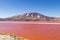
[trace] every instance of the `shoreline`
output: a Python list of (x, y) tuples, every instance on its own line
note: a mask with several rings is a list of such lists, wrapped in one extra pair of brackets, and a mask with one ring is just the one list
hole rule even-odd
[(17, 24), (15, 23), (22, 24), (60, 24), (60, 23), (56, 22), (39, 22), (27, 21), (22, 21), (24, 22), (20, 21), (0, 21), (0, 23), (12, 23)]

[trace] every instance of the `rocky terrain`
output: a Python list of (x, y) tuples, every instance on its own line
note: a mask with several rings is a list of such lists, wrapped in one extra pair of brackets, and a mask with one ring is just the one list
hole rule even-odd
[(19, 15), (11, 17), (5, 18), (0, 18), (0, 21), (34, 21), (47, 22), (60, 22), (60, 18), (53, 17), (49, 17), (41, 14), (39, 13), (34, 12), (30, 13), (24, 13), (23, 15)]

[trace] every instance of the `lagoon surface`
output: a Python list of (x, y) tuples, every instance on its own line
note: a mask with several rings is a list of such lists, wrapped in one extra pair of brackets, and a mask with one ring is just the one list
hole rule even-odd
[(17, 36), (21, 36), (27, 38), (31, 40), (60, 40), (60, 24), (44, 24), (46, 23), (43, 24), (39, 23), (41, 24), (31, 23), (0, 23), (0, 33), (13, 34), (15, 34)]

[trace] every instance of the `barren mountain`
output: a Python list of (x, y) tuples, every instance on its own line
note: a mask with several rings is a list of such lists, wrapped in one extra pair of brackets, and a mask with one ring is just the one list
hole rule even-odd
[(22, 15), (19, 15), (7, 18), (0, 18), (0, 21), (34, 21), (47, 22), (60, 22), (60, 18), (50, 17), (40, 14), (40, 13), (33, 12), (31, 13), (26, 13)]

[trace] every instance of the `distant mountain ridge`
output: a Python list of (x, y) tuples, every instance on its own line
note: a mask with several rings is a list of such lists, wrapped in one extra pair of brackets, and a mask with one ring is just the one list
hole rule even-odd
[(40, 14), (40, 13), (33, 12), (31, 13), (24, 13), (23, 15), (19, 15), (6, 18), (0, 18), (0, 21), (39, 21), (42, 22), (40, 21), (45, 22), (60, 22), (60, 18), (50, 17)]

